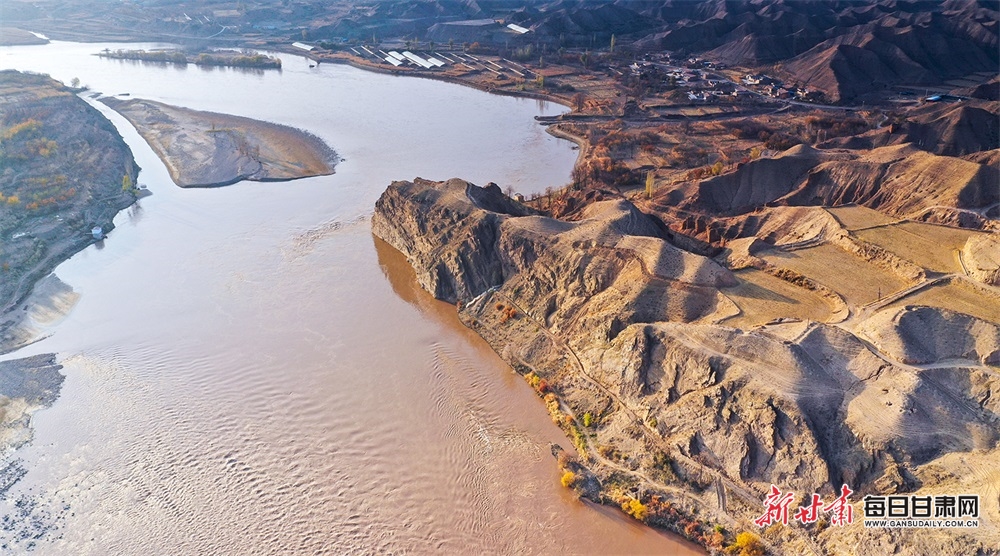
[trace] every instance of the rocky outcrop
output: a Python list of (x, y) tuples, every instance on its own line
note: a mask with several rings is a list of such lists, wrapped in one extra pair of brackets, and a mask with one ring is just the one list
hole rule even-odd
[[(437, 188), (428, 187), (428, 182), (418, 179), (413, 182), (394, 182), (378, 201), (372, 224), (374, 233), (409, 257), (421, 286), (438, 298), (454, 302), (459, 299), (468, 299), (503, 282), (503, 271), (497, 247), (500, 224), (507, 214), (502, 209), (517, 210), (512, 201), (507, 200), (497, 187), (488, 187), (477, 192), (477, 196), (484, 204), (498, 210), (489, 211), (478, 208), (467, 193), (472, 185), (454, 179)], [(529, 211), (522, 207), (520, 214), (527, 215)]]
[(987, 285), (1000, 286), (1000, 233), (990, 235), (977, 235), (971, 236), (962, 250), (963, 263), (970, 277)]
[[(861, 515), (860, 496), (879, 493), (934, 492), (938, 484), (963, 481), (967, 491), (984, 485), (941, 469), (942, 460), (963, 453), (978, 467), (999, 464), (995, 325), (960, 314), (925, 308), (878, 312), (864, 323), (869, 340), (843, 327), (808, 322), (794, 336), (780, 336), (767, 327), (743, 330), (712, 324), (733, 307), (724, 290), (740, 279), (715, 261), (667, 242), (655, 222), (626, 201), (595, 202), (576, 223), (543, 217), (505, 197), (495, 185), (480, 188), (461, 180), (394, 182), (377, 202), (373, 232), (408, 256), (422, 286), (441, 299), (459, 303), (459, 317), (543, 393), (553, 418), (570, 434), (587, 470), (601, 486), (597, 499), (618, 504), (634, 499), (650, 502), (648, 523), (672, 523), (659, 513), (668, 501), (671, 515), (699, 515), (699, 520), (737, 530), (761, 513), (761, 500), (772, 483), (805, 495), (816, 491), (829, 500), (845, 482), (857, 493), (855, 515)], [(893, 535), (856, 526), (821, 534), (816, 529), (789, 527), (767, 538), (777, 553), (830, 552), (847, 538), (881, 547), (874, 554), (905, 552), (906, 545), (988, 547), (1000, 539), (997, 518), (986, 516), (973, 538), (908, 531)], [(723, 257), (753, 259), (756, 246), (737, 242)], [(691, 538), (711, 546), (709, 527), (693, 524), (685, 532)]]
[[(659, 237), (660, 230), (653, 221), (626, 201), (607, 201), (590, 205), (579, 222), (569, 223), (541, 216), (530, 209), (509, 199), (493, 184), (481, 188), (458, 179), (440, 183), (417, 179), (412, 182), (394, 182), (377, 202), (372, 224), (374, 233), (408, 256), (422, 287), (440, 299), (453, 302), (471, 299), (527, 271), (550, 284), (561, 277), (558, 271), (569, 270), (571, 264), (579, 265), (566, 289), (570, 295), (588, 296), (601, 292), (623, 272), (641, 274), (652, 280), (672, 280), (695, 287), (708, 287), (734, 283), (731, 273), (710, 259), (682, 250)], [(613, 252), (615, 263), (600, 265), (594, 260)]]

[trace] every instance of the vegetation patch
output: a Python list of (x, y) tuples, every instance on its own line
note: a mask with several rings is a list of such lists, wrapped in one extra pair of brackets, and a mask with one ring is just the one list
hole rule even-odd
[(114, 59), (136, 60), (140, 61), (186, 65), (190, 63), (195, 65), (251, 68), (262, 69), (281, 69), (281, 59), (250, 50), (232, 51), (218, 50), (189, 54), (180, 50), (120, 50), (106, 50), (98, 54), (102, 57)]

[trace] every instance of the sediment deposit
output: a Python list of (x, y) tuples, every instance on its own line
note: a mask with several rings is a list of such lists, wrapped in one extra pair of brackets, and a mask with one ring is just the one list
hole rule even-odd
[(13, 45), (37, 45), (49, 43), (47, 39), (41, 38), (30, 32), (21, 29), (10, 27), (0, 27), (0, 45), (6, 46)]
[(165, 164), (174, 182), (181, 187), (206, 187), (228, 185), (242, 180), (263, 181), (281, 181), (314, 176), (332, 174), (337, 160), (336, 154), (319, 138), (292, 127), (235, 116), (176, 107), (153, 101), (138, 99), (125, 100), (109, 97), (100, 100), (120, 113), (133, 124)]
[[(58, 397), (64, 377), (60, 372), (62, 366), (56, 363), (54, 353), (0, 362), (0, 452), (23, 445), (31, 439), (30, 419), (32, 414), (39, 409), (50, 406)], [(0, 485), (5, 483), (4, 471), (0, 470)], [(4, 489), (0, 487), (0, 495)]]

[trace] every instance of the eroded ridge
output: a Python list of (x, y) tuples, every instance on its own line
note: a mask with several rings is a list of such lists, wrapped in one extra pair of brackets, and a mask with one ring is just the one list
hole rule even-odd
[[(920, 306), (905, 304), (907, 296), (928, 286), (927, 269), (890, 251), (870, 248), (854, 237), (822, 208), (810, 209), (828, 215), (810, 228), (823, 235), (783, 241), (789, 226), (775, 226), (769, 242), (733, 246), (713, 258), (678, 247), (663, 224), (624, 200), (593, 202), (574, 223), (550, 219), (506, 197), (495, 184), (481, 187), (456, 179), (437, 183), (419, 179), (391, 184), (376, 205), (373, 232), (405, 254), (415, 269), (420, 285), (440, 299), (458, 304), (460, 319), (475, 330), (543, 395), (553, 418), (573, 438), (576, 456), (560, 455), (566, 483), (592, 499), (614, 504), (648, 523), (672, 528), (709, 547), (722, 545), (711, 524), (720, 523), (728, 530), (752, 529), (769, 484), (830, 497), (845, 482), (855, 490), (856, 513), (865, 494), (971, 492), (995, 499), (1000, 461), (997, 390), (1000, 359), (1000, 318), (966, 314), (932, 302)], [(786, 553), (832, 553), (862, 541), (878, 553), (919, 549), (952, 553), (996, 546), (1000, 538), (995, 504), (988, 504), (975, 532), (914, 530), (888, 532), (860, 527), (787, 527), (764, 538), (772, 547)], [(726, 323), (748, 311), (740, 299), (749, 295), (747, 269), (760, 272), (851, 316), (821, 320), (768, 317), (769, 321), (736, 329)], [(825, 267), (813, 263), (783, 264), (782, 257), (810, 259), (808, 251), (821, 247), (877, 269), (898, 282), (895, 297), (843, 289), (841, 281), (827, 287), (810, 275)], [(984, 304), (997, 303), (995, 290), (976, 282)], [(973, 283), (956, 273), (943, 278)], [(767, 281), (752, 284), (767, 293)]]

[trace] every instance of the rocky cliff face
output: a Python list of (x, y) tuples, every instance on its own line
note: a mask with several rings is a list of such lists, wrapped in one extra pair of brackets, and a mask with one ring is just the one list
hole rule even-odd
[[(855, 516), (861, 516), (861, 496), (901, 492), (982, 492), (980, 527), (971, 533), (958, 530), (867, 530), (858, 522), (846, 528), (791, 526), (765, 532), (765, 540), (778, 553), (824, 553), (841, 550), (848, 541), (874, 547), (869, 553), (987, 552), (1000, 544), (996, 469), (1000, 469), (996, 325), (970, 316), (925, 307), (878, 311), (855, 328), (806, 321), (744, 330), (716, 324), (739, 311), (725, 292), (741, 279), (715, 260), (680, 249), (666, 240), (661, 226), (625, 201), (599, 202), (589, 207), (581, 220), (570, 223), (543, 217), (505, 197), (496, 185), (480, 188), (460, 180), (440, 182), (393, 182), (377, 203), (373, 232), (408, 256), (422, 286), (440, 299), (459, 303), (459, 316), (544, 395), (552, 415), (574, 440), (580, 460), (562, 465), (589, 479), (577, 487), (594, 499), (619, 504), (635, 499), (647, 505), (644, 521), (673, 528), (712, 548), (722, 544), (709, 525), (719, 523), (730, 531), (761, 530), (749, 521), (762, 514), (762, 501), (771, 483), (797, 492), (796, 501), (815, 492), (830, 500), (845, 482), (854, 490)], [(953, 472), (946, 463), (957, 457), (964, 463)]]

